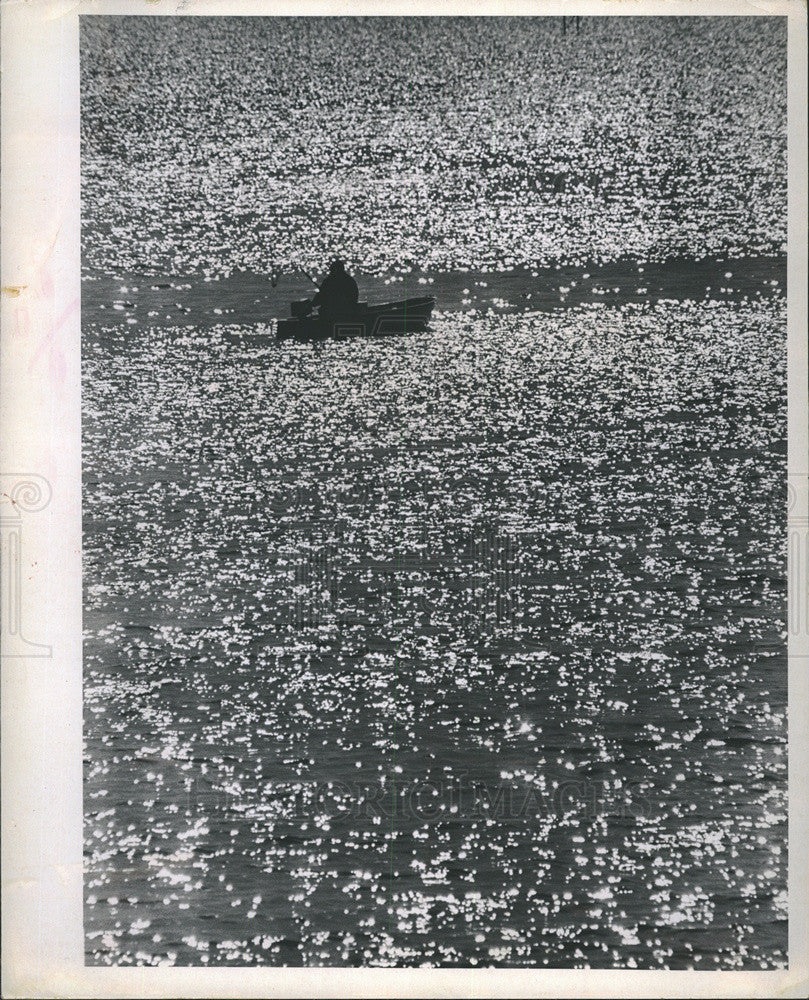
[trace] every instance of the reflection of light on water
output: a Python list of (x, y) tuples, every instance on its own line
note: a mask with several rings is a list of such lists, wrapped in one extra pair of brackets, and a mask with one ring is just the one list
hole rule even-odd
[(87, 956), (99, 963), (412, 964), (770, 967), (783, 962), (785, 889), (785, 714), (780, 527), (783, 472), (783, 303), (592, 307), (562, 313), (442, 318), (430, 333), (394, 340), (252, 347), (223, 333), (163, 330), (123, 343), (115, 326), (85, 336), (86, 762)]
[[(411, 19), (274, 19), (270, 29), (263, 21), (197, 20), (179, 30), (157, 30), (147, 21), (99, 19), (82, 23), (82, 135), (85, 267), (113, 274), (140, 269), (165, 279), (172, 274), (222, 275), (242, 267), (271, 272), (321, 266), (337, 252), (369, 271), (399, 270), (403, 283), (415, 268), (499, 270), (517, 265), (712, 254), (770, 253), (785, 250), (785, 27), (776, 19), (715, 19), (708, 27), (662, 17), (589, 24), (572, 42), (561, 42), (553, 20), (513, 17), (482, 34), (473, 19), (435, 19), (428, 30), (414, 30)], [(479, 72), (490, 38), (499, 46), (495, 72)], [(367, 53), (375, 53), (374, 72), (368, 73)], [(313, 74), (317, 81), (316, 112), (312, 104)], [(329, 89), (319, 86), (328, 66)]]

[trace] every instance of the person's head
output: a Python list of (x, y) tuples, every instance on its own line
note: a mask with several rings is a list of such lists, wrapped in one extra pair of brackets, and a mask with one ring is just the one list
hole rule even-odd
[(345, 273), (345, 267), (343, 261), (339, 259), (334, 259), (331, 264), (329, 273), (333, 275), (337, 275)]

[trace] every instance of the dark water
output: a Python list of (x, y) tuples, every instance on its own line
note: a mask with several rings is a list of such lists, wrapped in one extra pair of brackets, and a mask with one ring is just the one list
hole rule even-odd
[[(779, 18), (592, 18), (565, 36), (554, 19), (358, 19), (82, 18), (83, 364), (85, 667), (86, 958), (89, 964), (452, 965), (759, 969), (786, 965), (786, 461), (784, 245), (785, 239), (785, 23)], [(430, 332), (305, 346), (268, 337), (269, 319), (307, 287), (294, 264), (318, 268), (342, 251), (371, 299), (432, 292), (439, 300)]]

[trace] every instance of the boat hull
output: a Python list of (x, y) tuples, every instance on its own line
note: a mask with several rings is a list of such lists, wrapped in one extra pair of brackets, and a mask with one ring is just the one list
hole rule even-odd
[(380, 336), (425, 330), (429, 321), (435, 301), (431, 296), (372, 306), (360, 306), (354, 314), (334, 320), (325, 320), (315, 317), (278, 320), (276, 335), (278, 339), (296, 339), (313, 340), (329, 338), (342, 339), (355, 336)]

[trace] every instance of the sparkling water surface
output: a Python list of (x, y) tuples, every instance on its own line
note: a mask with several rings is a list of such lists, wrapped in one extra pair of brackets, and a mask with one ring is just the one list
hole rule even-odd
[[(563, 35), (559, 19), (82, 18), (81, 45), (86, 960), (89, 964), (515, 966), (762, 969), (786, 965), (786, 381), (784, 272), (786, 231), (785, 18), (587, 18)], [(429, 293), (438, 299), (430, 331), (395, 338), (276, 343), (270, 322), (311, 289), (297, 266), (320, 272), (335, 253), (346, 258), (371, 302)]]
[(560, 18), (160, 18), (125, 18), (83, 17), (82, 22), (82, 182), (87, 228), (83, 257), (85, 272), (142, 269), (158, 275), (221, 274), (238, 269), (321, 267), (336, 252), (360, 269), (377, 272), (406, 267), (497, 269), (541, 263), (587, 263), (622, 256), (662, 260), (677, 255), (773, 253), (786, 250), (786, 18), (777, 17), (599, 17), (582, 19), (581, 31), (562, 34)]
[(620, 307), (593, 305), (546, 314), (442, 314), (425, 334), (309, 345), (274, 341), (238, 324), (208, 330), (95, 326), (85, 334), (86, 762), (88, 960), (95, 963), (462, 964), (728, 968), (773, 966), (785, 962), (786, 803), (784, 460), (784, 301), (740, 305), (707, 300)]

